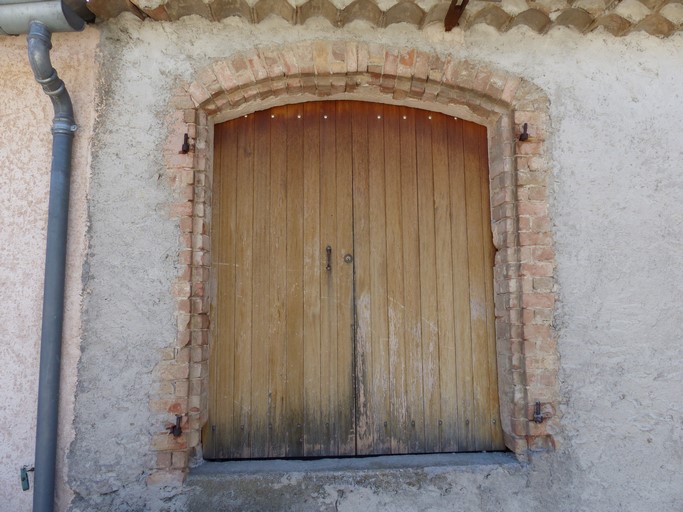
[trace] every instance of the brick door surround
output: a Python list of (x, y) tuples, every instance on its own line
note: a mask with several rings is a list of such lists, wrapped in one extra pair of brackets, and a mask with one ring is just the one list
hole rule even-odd
[[(210, 240), (213, 134), (213, 124), (278, 105), (325, 99), (348, 99), (397, 104), (445, 113), (488, 127), (492, 227), (495, 247), (494, 287), (500, 411), (506, 446), (524, 461), (530, 451), (555, 449), (560, 428), (558, 371), (559, 359), (552, 322), (555, 304), (555, 259), (548, 205), (548, 185), (552, 167), (547, 143), (550, 126), (548, 98), (542, 90), (525, 79), (481, 64), (411, 48), (345, 41), (307, 41), (248, 50), (217, 61), (199, 72), (194, 83), (181, 85), (170, 100), (171, 115), (164, 157), (173, 200), (167, 211), (179, 228), (178, 277), (171, 290), (176, 300), (177, 338), (162, 353), (154, 374), (157, 385), (149, 405), (156, 420), (150, 446), (155, 457), (148, 474), (148, 485), (182, 484), (187, 474), (189, 459), (201, 456), (200, 430), (207, 418), (207, 390), (211, 311)], [(179, 414), (183, 433), (177, 438), (163, 429), (173, 423)], [(535, 402), (541, 402), (542, 423), (533, 422)], [(180, 151), (186, 133), (189, 139), (189, 152)], [(519, 141), (525, 125), (528, 139)]]

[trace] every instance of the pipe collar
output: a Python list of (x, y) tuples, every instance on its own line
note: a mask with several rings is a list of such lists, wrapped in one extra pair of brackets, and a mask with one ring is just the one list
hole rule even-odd
[(45, 25), (51, 33), (62, 32), (81, 31), (85, 26), (85, 21), (61, 0), (52, 0), (42, 1), (34, 0), (30, 1), (0, 0), (0, 35), (17, 35), (27, 33), (31, 22), (39, 21)]

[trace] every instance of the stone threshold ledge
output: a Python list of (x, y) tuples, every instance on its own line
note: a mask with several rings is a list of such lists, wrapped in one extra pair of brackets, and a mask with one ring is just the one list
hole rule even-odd
[(359, 511), (368, 512), (376, 510), (391, 511), (446, 510), (455, 512), (480, 510), (480, 504), (492, 500), (500, 504), (507, 499), (495, 489), (520, 490), (528, 483), (530, 465), (520, 461), (511, 453), (462, 453), (456, 454), (405, 455), (355, 458), (309, 460), (275, 460), (208, 462), (190, 470), (184, 491), (187, 501), (187, 508), (190, 512), (227, 511), (289, 511), (306, 512)]
[(208, 461), (190, 470), (188, 479), (191, 484), (193, 478), (216, 477), (223, 475), (232, 475), (274, 473), (304, 473), (346, 471), (364, 471), (402, 469), (411, 469), (446, 468), (454, 470), (481, 466), (520, 465), (514, 454), (507, 452), (480, 452), (476, 453), (453, 453), (409, 455), (398, 455), (332, 458), (301, 460), (270, 459), (266, 460), (243, 460), (214, 462)]

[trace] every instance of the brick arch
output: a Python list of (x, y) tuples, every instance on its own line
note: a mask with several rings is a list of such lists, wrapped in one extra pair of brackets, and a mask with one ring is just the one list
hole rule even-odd
[[(201, 71), (194, 82), (180, 89), (170, 102), (174, 111), (165, 152), (168, 175), (175, 195), (169, 211), (180, 227), (179, 275), (173, 291), (176, 298), (177, 337), (156, 368), (158, 388), (150, 406), (160, 425), (182, 414), (183, 434), (176, 438), (161, 431), (151, 439), (156, 461), (148, 480), (151, 485), (184, 479), (189, 458), (201, 454), (200, 430), (207, 417), (207, 390), (210, 295), (209, 291), (212, 125), (247, 113), (287, 103), (324, 99), (354, 99), (399, 104), (446, 113), (482, 124), (488, 127), (492, 227), (496, 250), (494, 282), (500, 406), (506, 445), (523, 460), (529, 451), (554, 449), (559, 426), (558, 357), (552, 325), (555, 299), (553, 242), (548, 207), (548, 182), (551, 171), (546, 141), (550, 124), (548, 99), (539, 87), (512, 74), (480, 64), (410, 48), (398, 48), (354, 42), (315, 41), (249, 50), (216, 62)], [(541, 402), (542, 423), (532, 422), (535, 402)], [(190, 151), (178, 153), (186, 133), (189, 137)], [(525, 123), (529, 138), (519, 142)]]

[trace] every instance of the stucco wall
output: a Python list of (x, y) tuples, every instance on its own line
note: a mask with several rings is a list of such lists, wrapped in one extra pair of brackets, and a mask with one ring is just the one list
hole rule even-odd
[[(550, 207), (557, 252), (558, 297), (556, 323), (560, 355), (563, 431), (558, 434), (559, 450), (514, 470), (456, 472), (445, 477), (454, 493), (425, 484), (431, 509), (456, 509), (458, 503), (478, 503), (481, 510), (622, 510), (683, 509), (683, 346), (680, 336), (683, 272), (678, 264), (683, 243), (680, 161), (683, 159), (683, 36), (663, 40), (636, 34), (619, 40), (599, 33), (583, 37), (561, 29), (541, 37), (519, 29), (503, 35), (475, 28), (465, 38), (457, 31), (447, 36), (435, 28), (422, 31), (396, 25), (384, 31), (359, 24), (332, 30), (326, 22), (294, 27), (273, 20), (251, 26), (232, 19), (215, 25), (194, 17), (173, 24), (143, 23), (128, 15), (101, 25), (103, 71), (98, 89), (100, 107), (93, 147), (92, 181), (89, 195), (89, 250), (85, 274), (82, 354), (76, 400), (76, 437), (69, 455), (69, 484), (75, 493), (72, 510), (151, 510), (171, 507), (162, 491), (144, 489), (153, 456), (148, 442), (168, 418), (150, 415), (148, 402), (153, 383), (152, 372), (164, 349), (172, 345), (175, 331), (171, 287), (177, 274), (176, 259), (179, 235), (166, 207), (172, 201), (160, 151), (166, 140), (170, 92), (213, 60), (256, 45), (311, 39), (354, 39), (447, 53), (508, 71), (538, 84), (551, 100), (552, 137), (549, 143), (553, 160), (553, 197)], [(380, 510), (420, 509), (420, 493), (406, 481), (406, 490), (361, 478), (326, 486), (319, 507), (357, 510), (360, 503)], [(31, 425), (16, 398), (25, 364), (16, 371), (18, 390), (6, 393), (21, 427)], [(20, 330), (14, 318), (35, 311), (34, 302), (15, 308), (9, 328)], [(18, 296), (27, 297), (22, 280), (10, 273)], [(25, 243), (38, 244), (43, 239), (33, 230)], [(27, 344), (35, 343), (34, 331), (22, 334)]]
[[(0, 37), (0, 205), (0, 286), (3, 303), (0, 309), (0, 416), (2, 420), (0, 431), (0, 509), (20, 512), (31, 508), (32, 492), (22, 492), (18, 472), (23, 465), (33, 465), (43, 283), (51, 146), (52, 104), (34, 79), (27, 59), (26, 38), (22, 37)], [(95, 56), (99, 33), (92, 28), (80, 34), (56, 34), (53, 39), (52, 62), (71, 93), (79, 130), (75, 136), (67, 264), (66, 312), (64, 328), (58, 459), (58, 480), (63, 483), (66, 473), (66, 451), (74, 435), (72, 422), (81, 328), (82, 269), (86, 245), (86, 198), (90, 166), (90, 145), (95, 114), (96, 63)], [(65, 485), (58, 483), (57, 494), (62, 509), (72, 497)]]

